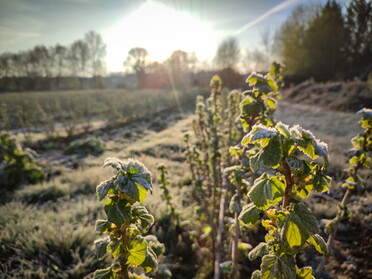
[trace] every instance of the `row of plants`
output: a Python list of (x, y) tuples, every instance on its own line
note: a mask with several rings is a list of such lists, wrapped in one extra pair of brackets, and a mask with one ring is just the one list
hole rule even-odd
[(118, 123), (151, 116), (162, 111), (177, 108), (182, 111), (182, 104), (192, 104), (196, 95), (201, 93), (196, 91), (187, 91), (187, 92), (163, 90), (139, 90), (130, 92), (121, 90), (98, 91), (88, 90), (87, 91), (67, 92), (60, 91), (54, 92), (10, 93), (0, 95), (0, 128), (3, 130), (13, 130), (18, 129), (25, 134), (26, 137), (30, 137), (32, 133), (38, 131), (44, 132), (48, 138), (52, 138), (62, 134), (68, 136), (72, 136), (80, 132), (88, 132), (92, 130), (94, 121), (103, 120), (109, 125), (116, 125)]
[[(193, 138), (189, 134), (185, 135), (186, 150), (185, 154), (189, 165), (194, 187), (194, 196), (198, 206), (197, 212), (202, 225), (210, 229), (210, 241), (207, 245), (209, 249), (205, 254), (206, 276), (217, 278), (239, 278), (251, 273), (253, 278), (314, 278), (311, 267), (299, 267), (296, 263), (296, 256), (310, 244), (319, 252), (327, 256), (339, 222), (346, 216), (346, 205), (351, 194), (361, 188), (362, 180), (358, 173), (358, 169), (370, 166), (371, 136), (371, 110), (365, 109), (359, 112), (362, 116), (361, 123), (366, 132), (352, 140), (355, 149), (351, 151), (349, 175), (344, 184), (349, 188), (340, 204), (340, 211), (335, 219), (327, 227), (331, 233), (328, 239), (328, 245), (321, 236), (318, 222), (308, 207), (306, 200), (314, 192), (324, 192), (330, 189), (331, 179), (326, 172), (328, 165), (328, 145), (318, 140), (311, 132), (297, 125), (291, 127), (273, 118), (279, 94), (277, 85), (281, 83), (281, 66), (274, 63), (270, 72), (265, 76), (253, 73), (246, 79), (252, 89), (239, 94), (235, 91), (230, 92), (226, 99), (221, 93), (222, 83), (217, 76), (211, 80), (211, 95), (206, 101), (201, 97), (197, 97), (196, 118), (193, 123)], [(247, 227), (255, 226), (259, 220), (261, 225), (267, 232), (263, 241), (250, 251), (249, 237), (241, 232)], [(251, 261), (262, 256), (260, 269), (253, 272), (244, 268), (241, 264), (244, 253)], [(318, 268), (317, 273), (322, 273), (322, 263)]]

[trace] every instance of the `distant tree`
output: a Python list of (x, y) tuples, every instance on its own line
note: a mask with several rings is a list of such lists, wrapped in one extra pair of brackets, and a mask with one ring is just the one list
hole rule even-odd
[(170, 75), (170, 79), (172, 84), (172, 86), (183, 89), (187, 88), (189, 84), (188, 76), (189, 68), (189, 54), (186, 52), (182, 50), (175, 50), (167, 60), (167, 63)]
[(71, 46), (70, 46), (68, 58), (69, 62), (71, 66), (72, 74), (79, 78), (80, 82), (80, 88), (84, 88), (84, 79), (86, 78), (87, 72), (87, 64), (89, 60), (89, 48), (87, 44), (87, 43), (82, 40), (78, 40), (74, 42), (73, 42)]
[(48, 48), (42, 45), (41, 45), (34, 47), (34, 49), (29, 53), (30, 57), (30, 62), (33, 66), (33, 70), (32, 74), (35, 79), (35, 83), (38, 80), (42, 80), (43, 85), (43, 89), (50, 89), (51, 85), (51, 74), (53, 66), (53, 62), (52, 54), (48, 49)]
[(310, 62), (305, 45), (305, 41), (308, 28), (313, 21), (319, 14), (321, 6), (319, 5), (298, 5), (292, 12), (281, 27), (276, 35), (276, 40), (279, 50), (279, 55), (284, 63), (287, 74), (294, 74), (304, 76), (308, 73), (309, 64)]
[(138, 47), (129, 50), (127, 58), (124, 62), (124, 65), (135, 72), (137, 76), (137, 87), (141, 89), (144, 85), (146, 76), (145, 68), (148, 62), (148, 53), (146, 49)]
[(223, 69), (226, 68), (234, 68), (239, 60), (240, 56), (240, 50), (238, 42), (236, 38), (230, 37), (226, 39), (218, 46), (217, 52), (215, 58), (215, 60), (218, 66)]
[(367, 75), (368, 71), (372, 71), (371, 64), (372, 66), (372, 1), (360, 0), (352, 0), (347, 8), (346, 19), (346, 46), (345, 50), (347, 55), (349, 70), (348, 76), (358, 75), (363, 74)]
[(224, 86), (229, 88), (233, 88), (239, 86), (240, 80), (240, 74), (236, 70), (236, 65), (240, 59), (240, 50), (238, 42), (236, 38), (230, 37), (222, 42), (218, 47), (216, 55), (215, 60), (220, 69), (218, 73), (223, 81)]
[(0, 78), (1, 82), (0, 86), (1, 90), (9, 90), (10, 88), (10, 79), (12, 75), (12, 54), (10, 53), (4, 53), (0, 55)]
[(20, 52), (11, 56), (12, 74), (14, 82), (18, 91), (20, 91), (25, 88), (27, 88), (26, 76), (27, 77), (29, 77), (29, 73), (28, 68), (29, 63), (28, 58), (27, 59), (28, 53), (26, 52)]
[(96, 81), (97, 81), (97, 77), (103, 74), (104, 68), (104, 62), (103, 60), (106, 54), (106, 45), (103, 41), (101, 35), (93, 31), (89, 31), (89, 32), (85, 34), (85, 38), (84, 40), (88, 47), (88, 51), (89, 67), (92, 75), (95, 80)]
[(309, 63), (308, 74), (318, 80), (328, 80), (340, 77), (345, 69), (345, 57), (344, 53), (346, 30), (342, 13), (342, 7), (336, 1), (332, 0), (326, 3), (319, 14), (311, 23), (306, 33), (305, 43), (306, 55), (307, 53)]
[(56, 87), (60, 89), (61, 78), (66, 75), (67, 75), (68, 72), (67, 67), (67, 61), (68, 49), (64, 46), (58, 44), (53, 47), (51, 51), (53, 54), (52, 56), (54, 61), (52, 71), (56, 81)]

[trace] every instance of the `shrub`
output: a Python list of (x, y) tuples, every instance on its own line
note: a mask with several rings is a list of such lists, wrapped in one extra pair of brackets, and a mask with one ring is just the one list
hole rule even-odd
[(6, 192), (15, 190), (19, 186), (27, 184), (35, 184), (42, 181), (45, 177), (43, 170), (36, 158), (37, 156), (36, 152), (29, 149), (23, 149), (16, 139), (10, 133), (2, 132), (0, 134), (0, 191)]
[(69, 155), (74, 154), (78, 154), (84, 156), (90, 155), (98, 156), (104, 152), (106, 148), (105, 142), (100, 139), (93, 137), (87, 137), (89, 138), (75, 140), (64, 150), (64, 154)]

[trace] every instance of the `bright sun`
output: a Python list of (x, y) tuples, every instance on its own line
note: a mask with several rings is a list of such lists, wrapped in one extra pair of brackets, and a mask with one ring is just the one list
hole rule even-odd
[(107, 67), (109, 71), (123, 71), (123, 63), (129, 50), (133, 47), (144, 47), (149, 53), (149, 58), (153, 61), (162, 61), (168, 58), (174, 50), (180, 49), (186, 51), (195, 51), (198, 57), (204, 59), (210, 58), (215, 46), (213, 34), (206, 23), (198, 20), (186, 13), (173, 10), (159, 3), (151, 1), (147, 1), (135, 11), (126, 17), (118, 24), (104, 34), (104, 39), (107, 45)]

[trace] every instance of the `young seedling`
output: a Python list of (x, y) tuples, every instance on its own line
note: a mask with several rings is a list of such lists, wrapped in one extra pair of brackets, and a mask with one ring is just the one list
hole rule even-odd
[(176, 226), (180, 225), (179, 215), (173, 203), (172, 202), (172, 197), (170, 193), (170, 190), (168, 189), (169, 181), (167, 177), (168, 172), (167, 168), (163, 165), (160, 165), (158, 168), (159, 173), (160, 171), (159, 180), (161, 184), (160, 187), (162, 190), (162, 197), (166, 202), (167, 205), (171, 212), (172, 222), (173, 225), (175, 221)]
[(154, 236), (143, 236), (154, 222), (154, 218), (145, 207), (137, 203), (145, 200), (148, 191), (152, 190), (151, 174), (143, 164), (135, 160), (131, 159), (125, 161), (121, 161), (115, 158), (107, 158), (103, 167), (109, 166), (115, 169), (116, 173), (114, 176), (98, 185), (96, 190), (98, 200), (102, 200), (107, 197), (104, 208), (108, 219), (96, 221), (96, 230), (107, 235), (95, 241), (96, 254), (101, 260), (109, 251), (113, 258), (113, 262), (111, 266), (105, 269), (97, 270), (94, 274), (94, 279), (111, 279), (118, 278), (123, 279), (138, 278), (134, 272), (134, 268), (142, 267), (143, 272), (147, 273), (155, 269), (158, 263), (157, 258), (164, 250), (164, 246), (158, 242)]

